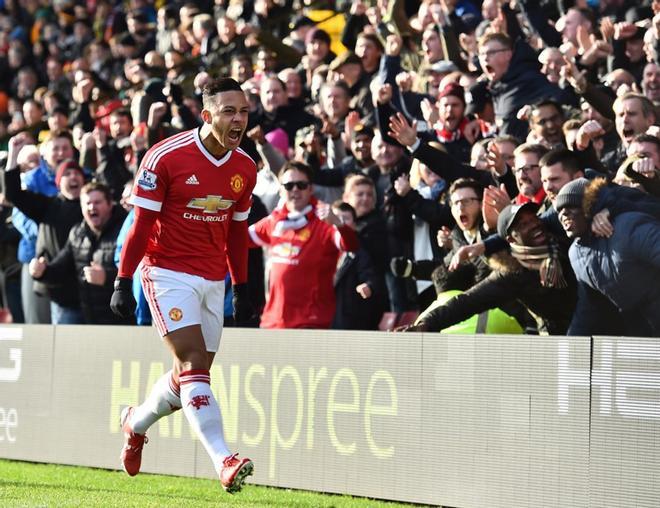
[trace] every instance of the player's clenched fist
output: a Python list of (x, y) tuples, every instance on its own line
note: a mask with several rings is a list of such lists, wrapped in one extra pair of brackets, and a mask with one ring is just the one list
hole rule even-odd
[(118, 277), (114, 283), (114, 291), (111, 298), (110, 306), (113, 313), (125, 319), (134, 313), (136, 306), (136, 302), (132, 292), (132, 279), (122, 277)]

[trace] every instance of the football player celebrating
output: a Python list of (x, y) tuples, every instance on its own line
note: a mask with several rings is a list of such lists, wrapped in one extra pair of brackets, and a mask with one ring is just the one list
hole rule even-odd
[(131, 315), (136, 305), (132, 295), (132, 277), (139, 265), (142, 283), (157, 330), (173, 356), (173, 368), (155, 383), (149, 397), (140, 406), (124, 408), (120, 421), (126, 440), (120, 457), (125, 471), (132, 476), (139, 472), (143, 445), (147, 442), (146, 430), (159, 419), (181, 408), (211, 458), (225, 490), (231, 493), (240, 490), (246, 476), (252, 474), (253, 462), (230, 452), (225, 442), (220, 409), (210, 387), (210, 366), (218, 349), (223, 325), (224, 280), (228, 269), (233, 282), (234, 318), (239, 325), (252, 318), (253, 310), (247, 295), (248, 217), (256, 174), (256, 164), (239, 146), (248, 122), (248, 102), (239, 84), (229, 77), (208, 82), (203, 91), (202, 126), (173, 136), (158, 143), (148, 150), (141, 163), (130, 200), (135, 207), (135, 221), (124, 243), (111, 305), (113, 311), (122, 316)]

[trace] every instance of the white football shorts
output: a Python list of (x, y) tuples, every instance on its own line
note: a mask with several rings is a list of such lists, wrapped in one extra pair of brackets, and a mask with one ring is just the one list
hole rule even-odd
[(224, 319), (224, 307), (225, 285), (224, 281), (211, 281), (202, 277), (174, 271), (158, 267), (148, 266), (141, 264), (140, 269), (142, 286), (152, 314), (152, 320), (161, 337), (183, 327), (200, 324), (207, 351), (212, 352), (217, 352), (222, 332)]

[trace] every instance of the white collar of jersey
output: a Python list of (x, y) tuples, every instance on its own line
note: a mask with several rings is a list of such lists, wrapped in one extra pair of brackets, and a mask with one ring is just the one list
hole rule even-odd
[(231, 157), (232, 151), (230, 150), (222, 157), (220, 159), (216, 159), (206, 148), (203, 143), (200, 137), (200, 128), (194, 129), (194, 138), (197, 145), (199, 149), (206, 158), (213, 164), (217, 167), (221, 166)]

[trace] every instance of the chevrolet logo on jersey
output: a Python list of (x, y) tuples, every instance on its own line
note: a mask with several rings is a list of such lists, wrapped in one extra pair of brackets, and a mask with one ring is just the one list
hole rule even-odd
[(202, 210), (206, 213), (216, 213), (220, 210), (227, 210), (234, 204), (234, 200), (225, 199), (221, 196), (212, 195), (208, 195), (204, 198), (194, 198), (188, 203), (187, 207)]

